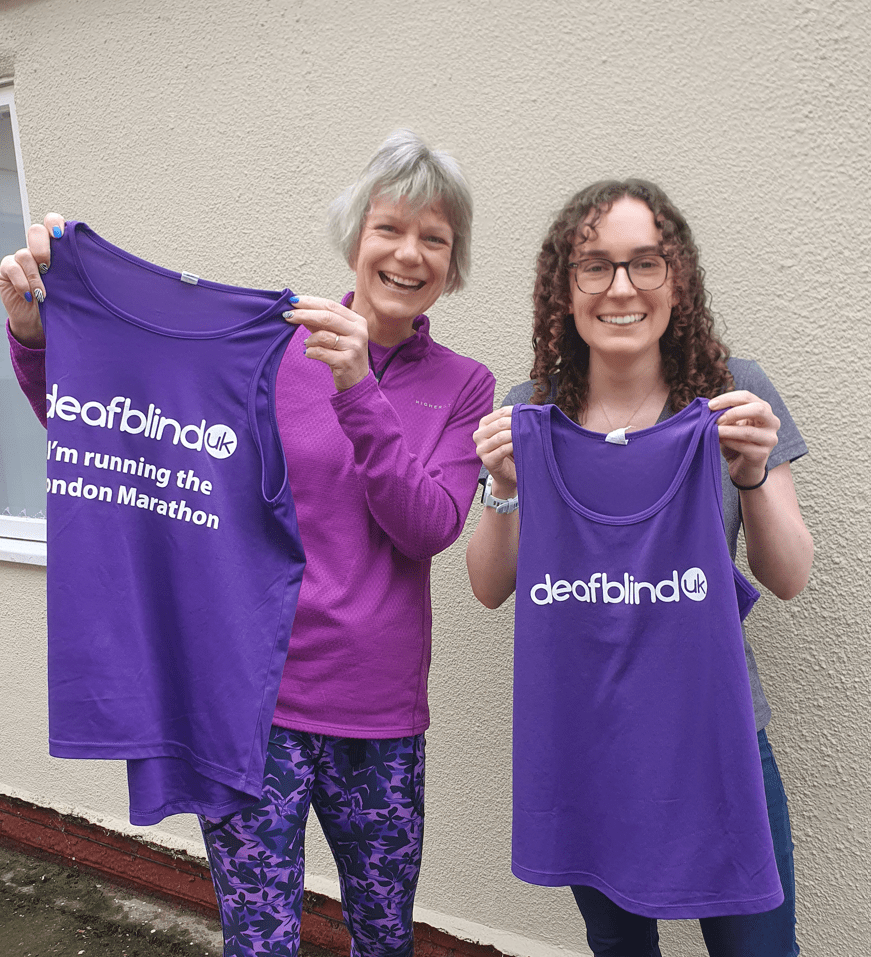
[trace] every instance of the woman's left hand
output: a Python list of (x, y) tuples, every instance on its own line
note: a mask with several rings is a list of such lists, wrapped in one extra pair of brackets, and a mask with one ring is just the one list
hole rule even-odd
[(323, 362), (330, 367), (337, 392), (345, 391), (363, 380), (369, 372), (368, 337), (368, 324), (364, 317), (334, 301), (315, 297), (301, 296), (293, 306), (291, 314), (285, 317), (289, 323), (304, 325), (312, 334), (305, 340), (306, 356), (311, 359)]
[(753, 486), (763, 480), (769, 456), (778, 441), (777, 434), (780, 422), (768, 402), (745, 390), (724, 393), (709, 401), (709, 407), (712, 411), (725, 410), (718, 420), (718, 427), (721, 450), (728, 463), (730, 477), (736, 485)]

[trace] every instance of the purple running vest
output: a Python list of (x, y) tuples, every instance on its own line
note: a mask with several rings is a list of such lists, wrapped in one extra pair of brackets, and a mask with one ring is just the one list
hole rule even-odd
[(58, 757), (127, 759), (131, 823), (148, 825), (181, 811), (223, 816), (255, 801), (262, 792), (265, 751), (305, 562), (273, 407), (277, 368), (293, 330), (281, 317), (291, 294), (229, 287), (151, 265), (106, 242), (83, 223), (69, 223), (62, 239), (52, 241), (52, 267), (46, 278), (48, 296), (42, 310), (47, 339), (49, 731), (51, 754)]
[(688, 918), (757, 913), (776, 908), (783, 899), (770, 833), (740, 622), (759, 595), (729, 558), (723, 523), (717, 417), (701, 397), (678, 414), (651, 428), (627, 434), (627, 445), (609, 444), (604, 435), (581, 428), (553, 405), (514, 407), (511, 427), (521, 503), (515, 622), (513, 873), (534, 885), (592, 885), (629, 912), (655, 918)]

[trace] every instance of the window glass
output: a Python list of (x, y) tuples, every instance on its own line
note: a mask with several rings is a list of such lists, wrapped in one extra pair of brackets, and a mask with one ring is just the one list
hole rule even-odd
[[(0, 516), (44, 518), (46, 501), (45, 482), (45, 464), (46, 446), (45, 433), (19, 387), (12, 368), (4, 332), (0, 347)], [(0, 91), (0, 255), (6, 255), (21, 247), (26, 242), (26, 228), (22, 205), (21, 172), (17, 161), (10, 93)], [(0, 304), (0, 315), (5, 331), (6, 313)]]

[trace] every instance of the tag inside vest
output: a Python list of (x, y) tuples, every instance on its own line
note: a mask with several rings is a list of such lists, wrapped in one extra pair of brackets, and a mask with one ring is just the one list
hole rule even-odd
[(627, 445), (629, 440), (626, 437), (626, 432), (628, 427), (623, 427), (610, 432), (606, 435), (605, 440), (607, 443), (619, 445)]

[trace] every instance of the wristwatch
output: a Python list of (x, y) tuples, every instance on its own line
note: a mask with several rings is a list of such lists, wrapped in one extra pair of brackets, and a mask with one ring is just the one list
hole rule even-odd
[(519, 508), (519, 500), (518, 495), (508, 499), (501, 499), (494, 497), (492, 493), (493, 479), (493, 475), (488, 475), (484, 488), (482, 502), (484, 506), (495, 509), (498, 514), (505, 514), (513, 512)]

